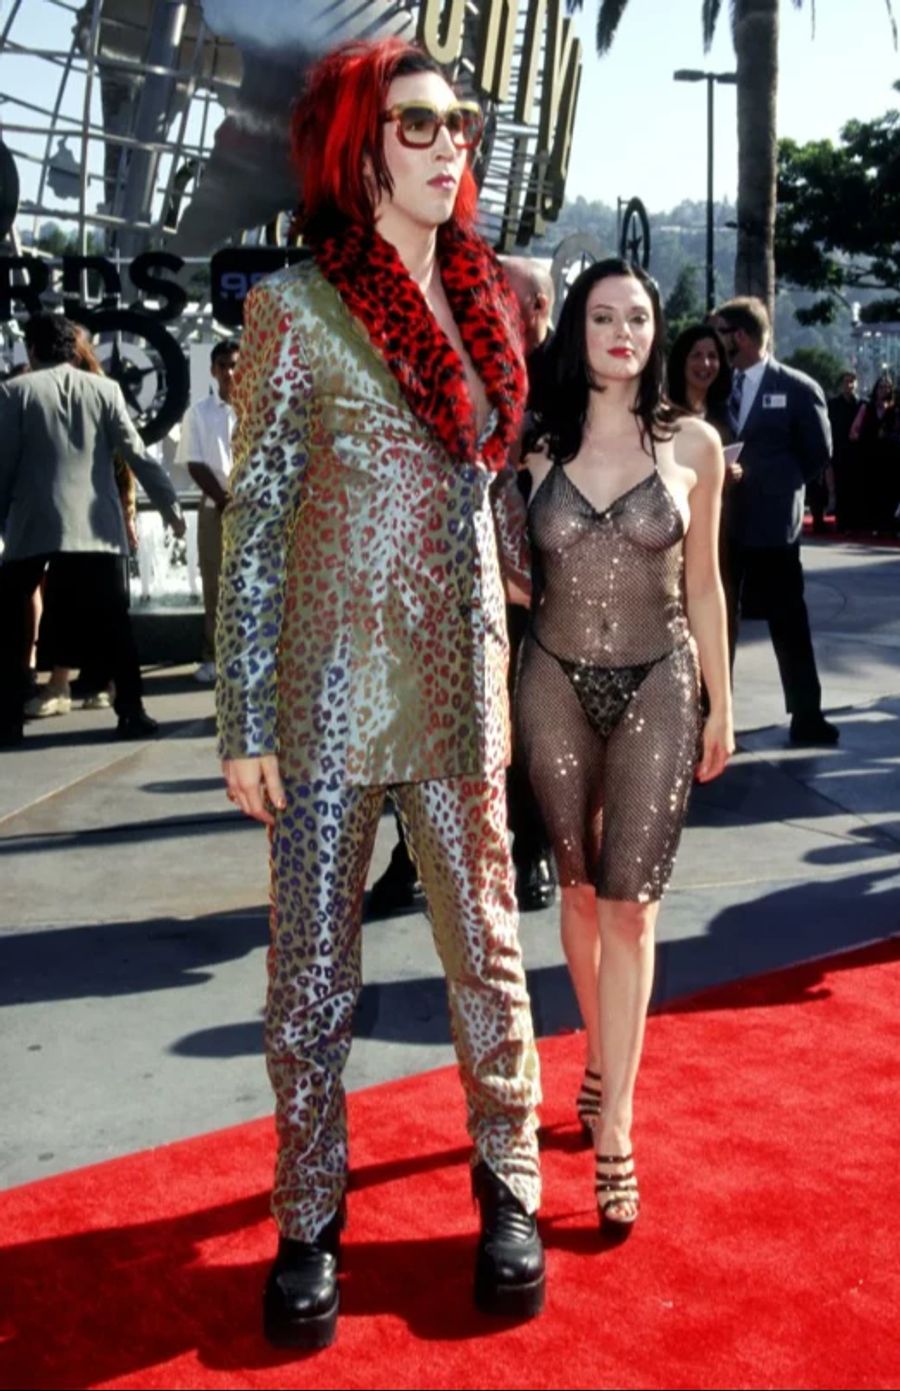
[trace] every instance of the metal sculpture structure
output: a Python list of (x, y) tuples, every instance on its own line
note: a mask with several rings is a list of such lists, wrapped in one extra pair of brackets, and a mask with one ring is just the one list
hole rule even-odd
[[(37, 174), (36, 194), (21, 206), (19, 232), (29, 239), (47, 218), (74, 230), (77, 251), (100, 250), (126, 258), (162, 245), (183, 256), (207, 256), (222, 244), (276, 238), (279, 215), (293, 208), (296, 193), (287, 156), (287, 116), (306, 69), (322, 51), (346, 39), (394, 33), (415, 38), (486, 106), (488, 134), (475, 171), (481, 185), (484, 230), (502, 251), (526, 245), (561, 209), (581, 70), (581, 48), (562, 0), (253, 0), (90, 0), (80, 5), (53, 0), (13, 0), (0, 34), (2, 134), (18, 161)], [(73, 17), (65, 48), (60, 9)]]
[[(486, 111), (486, 134), (475, 165), (483, 231), (502, 252), (525, 246), (561, 211), (581, 70), (581, 48), (562, 0), (253, 0), (43, 0), (13, 0), (0, 34), (0, 216), (0, 322), (12, 347), (15, 320), (43, 306), (59, 305), (102, 338), (101, 357), (125, 387), (142, 385), (131, 406), (146, 441), (160, 440), (186, 408), (189, 384), (182, 351), (190, 341), (240, 324), (243, 298), (254, 280), (300, 253), (282, 244), (297, 196), (287, 145), (288, 114), (307, 68), (322, 52), (347, 39), (396, 34), (417, 40)], [(70, 232), (62, 257), (38, 250), (39, 233), (49, 220)], [(61, 10), (72, 16), (67, 48)], [(20, 199), (18, 180), (26, 170), (27, 197)]]

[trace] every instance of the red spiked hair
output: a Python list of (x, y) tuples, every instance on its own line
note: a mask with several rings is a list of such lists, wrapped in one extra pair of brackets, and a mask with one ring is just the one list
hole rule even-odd
[[(396, 77), (418, 72), (443, 72), (418, 46), (395, 37), (372, 42), (352, 41), (324, 56), (311, 68), (303, 95), (295, 106), (291, 123), (292, 160), (299, 180), (303, 207), (303, 227), (312, 239), (335, 232), (346, 222), (364, 226), (374, 223), (375, 203), (364, 173), (366, 159), (370, 163), (377, 188), (389, 193), (393, 186), (384, 160), (382, 115), (389, 86)], [(478, 190), (468, 164), (461, 178), (451, 224), (468, 231), (475, 220)]]

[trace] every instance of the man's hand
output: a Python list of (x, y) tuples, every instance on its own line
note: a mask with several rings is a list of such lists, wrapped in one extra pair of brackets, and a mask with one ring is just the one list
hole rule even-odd
[(180, 510), (177, 512), (171, 512), (167, 519), (168, 523), (172, 530), (176, 538), (181, 539), (186, 535), (186, 521)]
[(228, 798), (245, 814), (269, 826), (274, 825), (273, 811), (283, 811), (287, 804), (280, 777), (277, 757), (273, 755), (222, 760), (222, 768), (226, 783)]

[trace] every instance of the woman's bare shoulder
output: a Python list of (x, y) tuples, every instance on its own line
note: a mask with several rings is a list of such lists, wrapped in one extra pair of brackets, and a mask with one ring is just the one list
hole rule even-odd
[(712, 426), (694, 415), (679, 420), (673, 443), (675, 458), (678, 464), (693, 470), (699, 478), (720, 472), (724, 467), (720, 435)]
[(538, 440), (531, 447), (522, 460), (522, 469), (527, 469), (536, 482), (546, 476), (555, 464), (549, 455), (549, 442), (545, 440)]
[(685, 415), (678, 420), (678, 428), (675, 437), (676, 446), (680, 439), (689, 448), (702, 449), (716, 446), (721, 444), (720, 436), (714, 427), (698, 416), (694, 415)]
[(548, 451), (548, 443), (544, 438), (536, 442), (521, 461), (521, 469), (529, 474), (531, 481), (529, 496), (533, 497), (537, 489), (544, 480), (552, 467), (553, 461)]

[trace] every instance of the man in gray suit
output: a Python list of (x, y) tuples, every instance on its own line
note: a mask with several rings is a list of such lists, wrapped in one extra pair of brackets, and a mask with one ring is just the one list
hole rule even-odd
[(22, 662), (24, 608), (47, 570), (47, 608), (53, 596), (77, 622), (84, 661), (101, 661), (115, 682), (119, 735), (126, 738), (149, 737), (159, 729), (143, 708), (140, 667), (129, 619), (121, 558), (129, 553), (114, 467), (115, 454), (123, 456), (162, 515), (180, 537), (185, 529), (174, 488), (161, 466), (147, 454), (131, 420), (117, 382), (72, 367), (76, 352), (75, 326), (59, 314), (41, 313), (28, 320), (24, 333), (31, 371), (0, 386), (0, 535), (4, 543), (0, 575), (0, 747), (22, 741), (25, 683)]
[(726, 542), (725, 578), (732, 660), (742, 597), (752, 596), (753, 611), (766, 616), (780, 672), (787, 710), (791, 715), (790, 740), (799, 745), (830, 745), (838, 742), (839, 730), (821, 715), (821, 694), (804, 595), (800, 542), (806, 484), (821, 475), (831, 455), (831, 434), (825, 398), (819, 386), (805, 374), (781, 364), (767, 354), (770, 326), (765, 304), (753, 297), (738, 297), (723, 303), (710, 318), (725, 342), (733, 374), (727, 413), (735, 438), (744, 445), (739, 459), (744, 475), (733, 491)]

